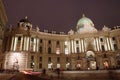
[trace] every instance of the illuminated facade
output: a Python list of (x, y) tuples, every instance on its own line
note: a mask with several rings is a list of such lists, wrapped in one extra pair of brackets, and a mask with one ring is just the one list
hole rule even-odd
[(4, 6), (2, 0), (0, 0), (0, 69), (1, 69), (3, 65), (3, 62), (4, 58), (3, 60), (4, 54), (2, 54), (2, 45), (4, 33), (3, 35), (4, 32), (4, 29), (7, 22), (7, 17)]
[(44, 68), (48, 69), (52, 69), (61, 68), (61, 69), (86, 70), (91, 69), (89, 70), (100, 69), (115, 68), (119, 68), (120, 66), (120, 33), (119, 35), (120, 30), (119, 26), (118, 26), (113, 29), (111, 29), (105, 26), (103, 28), (100, 32), (95, 28), (93, 23), (91, 19), (87, 18), (84, 14), (83, 16), (78, 22), (76, 28), (78, 29), (75, 31), (71, 30), (66, 34), (62, 32), (59, 33), (61, 34), (56, 34), (55, 30), (50, 33), (49, 34), (47, 30), (42, 31), (37, 27), (32, 29), (32, 25), (28, 20), (26, 16), (25, 19), (21, 19), (18, 24), (16, 28), (14, 28), (10, 27), (8, 31), (5, 32), (4, 45), (3, 44), (4, 50), (5, 55), (6, 53), (4, 68), (7, 69), (17, 69), (22, 70), (29, 69), (40, 70)]

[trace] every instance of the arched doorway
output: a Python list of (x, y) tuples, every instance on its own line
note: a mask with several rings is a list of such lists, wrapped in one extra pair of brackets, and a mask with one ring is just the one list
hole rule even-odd
[(96, 64), (95, 55), (93, 51), (87, 51), (86, 55), (87, 61), (87, 66), (88, 70), (91, 69), (96, 69)]

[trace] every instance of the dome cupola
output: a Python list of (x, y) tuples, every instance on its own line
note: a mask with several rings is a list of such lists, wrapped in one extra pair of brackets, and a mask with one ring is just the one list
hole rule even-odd
[(79, 19), (77, 23), (77, 27), (76, 27), (78, 32), (83, 33), (90, 32), (93, 31), (91, 32), (96, 31), (97, 31), (95, 28), (93, 23), (91, 19), (87, 18), (83, 13), (82, 18)]

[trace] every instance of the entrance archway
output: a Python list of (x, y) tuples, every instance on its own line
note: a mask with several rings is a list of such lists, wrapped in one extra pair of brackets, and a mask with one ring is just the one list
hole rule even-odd
[(86, 56), (87, 60), (87, 64), (88, 70), (91, 69), (96, 69), (96, 64), (95, 57), (95, 53), (92, 51), (87, 51)]

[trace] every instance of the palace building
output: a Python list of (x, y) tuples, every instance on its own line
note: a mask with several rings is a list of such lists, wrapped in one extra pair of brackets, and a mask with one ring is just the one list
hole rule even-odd
[(3, 45), (3, 51), (5, 55), (4, 65), (4, 69), (9, 69), (20, 70), (20, 71), (28, 69), (33, 69), (38, 71), (44, 68), (49, 69), (54, 69), (58, 68), (66, 70), (70, 69), (71, 70), (87, 70), (106, 69), (119, 68), (120, 66), (120, 27), (118, 26), (114, 27), (114, 29), (109, 28), (105, 26), (101, 29), (103, 30), (98, 30), (96, 29), (92, 20), (83, 15), (78, 21), (76, 27), (76, 31), (72, 30), (72, 29), (66, 34), (62, 32), (59, 33), (59, 34), (52, 30), (50, 34), (47, 30), (41, 31), (40, 31), (39, 27), (33, 28), (32, 24), (28, 19), (27, 17), (26, 17), (18, 22), (17, 27), (9, 27), (9, 28), (5, 33)]
[(0, 68), (2, 68), (3, 64), (3, 59), (4, 55), (2, 55), (2, 41), (3, 43), (4, 32), (5, 26), (7, 22), (8, 21), (7, 16), (3, 2), (3, 0), (0, 0)]

